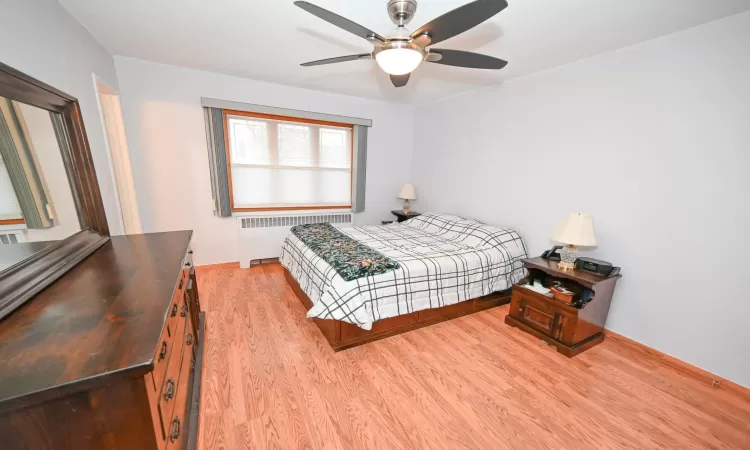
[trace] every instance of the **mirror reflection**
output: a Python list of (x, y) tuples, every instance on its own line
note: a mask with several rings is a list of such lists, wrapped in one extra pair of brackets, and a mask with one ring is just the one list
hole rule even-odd
[(73, 235), (81, 229), (60, 146), (67, 145), (61, 115), (46, 110), (0, 97), (0, 272), (52, 244)]

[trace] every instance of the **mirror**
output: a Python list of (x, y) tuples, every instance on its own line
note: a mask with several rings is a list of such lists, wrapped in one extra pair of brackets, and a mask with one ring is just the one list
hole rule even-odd
[(49, 246), (82, 230), (77, 211), (60, 145), (67, 145), (63, 122), (60, 114), (0, 96), (0, 272), (26, 259)]
[(2, 159), (0, 182), (0, 273), (0, 320), (22, 307), (36, 295), (110, 240), (107, 220), (79, 103), (76, 98), (0, 62), (0, 155)]

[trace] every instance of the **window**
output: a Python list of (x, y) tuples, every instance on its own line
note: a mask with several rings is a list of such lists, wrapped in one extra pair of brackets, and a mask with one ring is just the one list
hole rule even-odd
[(224, 117), (227, 140), (231, 202), (233, 211), (252, 211), (282, 209), (319, 209), (351, 207), (352, 160), (352, 125), (234, 111), (224, 111)]
[(0, 225), (15, 224), (20, 224), (24, 223), (21, 210), (15, 191), (13, 187), (5, 164), (0, 155)]

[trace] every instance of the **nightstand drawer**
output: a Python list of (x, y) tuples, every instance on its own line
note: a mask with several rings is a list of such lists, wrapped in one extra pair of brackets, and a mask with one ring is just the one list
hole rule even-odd
[(578, 270), (562, 270), (557, 262), (538, 257), (524, 260), (524, 267), (529, 273), (520, 283), (540, 283), (545, 286), (561, 286), (573, 293), (573, 303), (568, 303), (545, 296), (518, 284), (514, 285), (510, 309), (504, 320), (506, 324), (520, 329), (544, 341), (566, 356), (573, 357), (595, 346), (604, 340), (604, 327), (616, 282), (622, 276), (618, 273), (609, 277), (605, 277)]
[(566, 330), (572, 330), (571, 325), (576, 319), (575, 315), (567, 313), (559, 302), (545, 296), (521, 287), (514, 287), (510, 310), (510, 315), (519, 321), (558, 341), (569, 342), (573, 337), (567, 335)]

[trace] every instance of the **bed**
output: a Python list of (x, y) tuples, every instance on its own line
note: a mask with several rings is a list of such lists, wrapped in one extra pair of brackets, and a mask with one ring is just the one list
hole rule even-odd
[(333, 232), (366, 250), (370, 249), (394, 264), (381, 271), (347, 280), (338, 262), (324, 259), (317, 247), (295, 229), (287, 237), (282, 247), (280, 262), (285, 269), (288, 282), (307, 309), (307, 317), (313, 318), (334, 349), (339, 350), (412, 329), (510, 302), (509, 288), (524, 276), (522, 260), (527, 257), (524, 241), (515, 231), (448, 214), (425, 214), (399, 224), (340, 228)]

